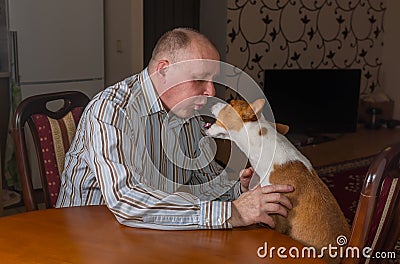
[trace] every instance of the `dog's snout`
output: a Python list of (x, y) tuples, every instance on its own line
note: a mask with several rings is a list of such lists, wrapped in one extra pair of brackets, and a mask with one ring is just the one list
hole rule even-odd
[(206, 122), (203, 127), (205, 128), (203, 129), (208, 129), (213, 125), (209, 122)]

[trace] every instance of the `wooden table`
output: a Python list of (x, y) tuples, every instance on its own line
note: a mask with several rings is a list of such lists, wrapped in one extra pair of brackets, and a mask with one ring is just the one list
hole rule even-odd
[(326, 263), (319, 259), (285, 259), (279, 258), (275, 250), (273, 257), (260, 258), (257, 253), (258, 249), (268, 243), (268, 251), (272, 247), (296, 247), (301, 250), (302, 245), (288, 237), (266, 228), (258, 227), (224, 230), (165, 231), (133, 228), (120, 225), (108, 209), (104, 206), (89, 206), (58, 209), (41, 210), (0, 218), (0, 255), (1, 263), (129, 263), (290, 263)]
[(389, 145), (396, 143), (400, 141), (400, 128), (392, 129), (383, 128), (375, 130), (367, 129), (361, 124), (357, 127), (357, 132), (344, 134), (335, 140), (316, 145), (312, 145), (301, 147), (300, 151), (312, 162), (313, 166), (322, 166), (370, 156), (377, 154)]

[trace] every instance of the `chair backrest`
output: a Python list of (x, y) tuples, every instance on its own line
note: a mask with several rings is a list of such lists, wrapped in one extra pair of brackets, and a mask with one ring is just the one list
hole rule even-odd
[(362, 253), (362, 250), (367, 247), (371, 248), (372, 252), (366, 252), (373, 257), (375, 252), (393, 252), (396, 242), (400, 237), (400, 179), (400, 142), (384, 149), (374, 160), (370, 166), (365, 178), (352, 227), (351, 236), (348, 245), (350, 247), (358, 247), (360, 254), (360, 258), (347, 258), (342, 261), (343, 264), (356, 263), (385, 263), (388, 259), (365, 258)]
[[(64, 165), (65, 154), (68, 150), (71, 142), (75, 134), (76, 128), (84, 108), (88, 104), (89, 99), (85, 94), (75, 91), (66, 91), (47, 94), (37, 95), (27, 98), (20, 103), (15, 112), (13, 123), (13, 132), (16, 154), (17, 166), (23, 194), (23, 198), (26, 210), (29, 211), (38, 209), (34, 191), (26, 138), (24, 129), (26, 122), (32, 135), (42, 187), (46, 208), (54, 207), (56, 202), (60, 187), (60, 178)], [(62, 106), (53, 111), (49, 109), (49, 103), (62, 103)]]

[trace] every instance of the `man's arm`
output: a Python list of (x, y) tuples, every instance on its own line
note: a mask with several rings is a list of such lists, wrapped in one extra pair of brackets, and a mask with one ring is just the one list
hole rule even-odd
[(231, 225), (226, 221), (231, 217), (231, 203), (219, 201), (201, 202), (199, 198), (187, 193), (180, 192), (169, 194), (150, 187), (146, 182), (146, 175), (142, 175), (144, 168), (138, 167), (137, 163), (145, 167), (145, 151), (140, 149), (143, 144), (140, 133), (132, 133), (133, 126), (141, 125), (139, 121), (128, 115), (119, 105), (106, 101), (100, 101), (92, 105), (88, 115), (94, 117), (87, 119), (86, 127), (88, 143), (86, 147), (89, 154), (90, 168), (96, 175), (105, 202), (120, 223), (130, 226), (163, 229), (187, 229), (210, 228), (227, 228)]

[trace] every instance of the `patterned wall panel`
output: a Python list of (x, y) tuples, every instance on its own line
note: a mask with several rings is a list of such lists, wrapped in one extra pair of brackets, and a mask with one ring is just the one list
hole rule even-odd
[(263, 87), (263, 70), (270, 69), (351, 68), (362, 68), (361, 93), (369, 93), (379, 88), (382, 84), (381, 77), (383, 37), (384, 30), (383, 23), (386, 7), (386, 0), (245, 0), (228, 0), (227, 27), (227, 61), (243, 70), (255, 79)]

